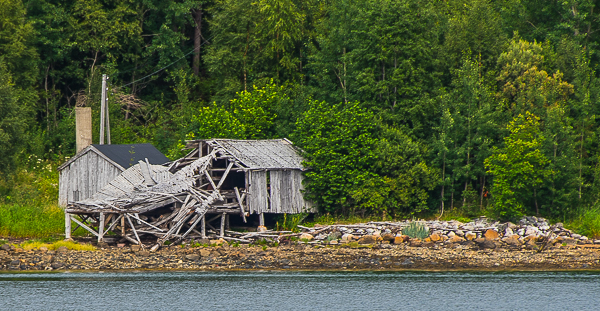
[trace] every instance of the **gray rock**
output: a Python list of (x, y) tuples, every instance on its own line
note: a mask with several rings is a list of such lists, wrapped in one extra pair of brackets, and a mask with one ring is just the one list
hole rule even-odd
[(196, 254), (189, 254), (185, 256), (185, 258), (191, 261), (195, 261), (199, 259), (200, 257), (200, 255)]
[(60, 262), (56, 262), (51, 264), (52, 269), (58, 269), (64, 266), (64, 264)]
[(408, 258), (401, 263), (403, 265), (412, 265), (415, 263), (409, 258)]
[(572, 234), (571, 237), (575, 239), (580, 239), (581, 237), (581, 235), (577, 234)]
[(69, 249), (65, 246), (62, 246), (58, 248), (57, 251), (57, 252), (61, 252), (61, 253), (69, 251), (67, 250)]
[(492, 241), (487, 239), (478, 244), (478, 246), (483, 249), (494, 249), (496, 248), (496, 244)]
[(7, 244), (2, 244), (4, 245), (0, 246), (0, 249), (7, 251), (10, 251), (11, 249), (11, 245)]
[(374, 236), (370, 235), (366, 235), (364, 236), (358, 240), (358, 243), (361, 244), (373, 244), (377, 243), (377, 238)]
[(14, 266), (15, 267), (20, 265), (21, 264), (20, 260), (14, 260), (10, 262), (10, 266)]

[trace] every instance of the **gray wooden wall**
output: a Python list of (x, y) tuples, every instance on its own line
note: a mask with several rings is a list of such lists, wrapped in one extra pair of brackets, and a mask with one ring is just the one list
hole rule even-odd
[(92, 151), (89, 151), (77, 159), (68, 166), (63, 169), (60, 173), (59, 182), (59, 206), (66, 206), (68, 202), (86, 199), (90, 197), (97, 192), (120, 174), (122, 170), (104, 159)]
[(303, 176), (301, 170), (273, 170), (269, 171), (270, 191), (267, 187), (267, 171), (249, 171), (249, 191), (248, 204), (250, 213), (285, 213), (292, 214), (306, 212), (316, 212), (316, 207), (308, 201), (304, 200), (302, 190), (304, 189), (302, 184)]

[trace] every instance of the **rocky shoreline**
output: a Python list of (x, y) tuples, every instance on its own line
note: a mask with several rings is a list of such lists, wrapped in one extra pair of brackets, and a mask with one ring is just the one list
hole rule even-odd
[(302, 227), (304, 232), (261, 241), (248, 245), (219, 239), (194, 241), (164, 247), (154, 253), (137, 245), (99, 243), (97, 251), (76, 251), (61, 247), (56, 250), (49, 250), (45, 247), (27, 250), (16, 247), (17, 241), (0, 246), (0, 272), (29, 271), (79, 271), (156, 269), (161, 270), (375, 270), (591, 270), (600, 270), (600, 241), (594, 241), (573, 233), (559, 224), (549, 225), (544, 218), (526, 217), (517, 224), (491, 222), (483, 217), (465, 224), (454, 221), (440, 221), (418, 222), (426, 237), (419, 239), (405, 235), (410, 222), (320, 226), (309, 228)]
[(166, 248), (153, 253), (133, 247), (116, 248), (112, 247), (95, 251), (77, 251), (62, 249), (56, 251), (38, 250), (0, 250), (0, 271), (10, 272), (21, 271), (108, 270), (166, 269), (183, 270), (339, 270), (366, 269), (375, 270), (514, 270), (600, 270), (600, 249), (580, 246), (563, 246), (540, 252), (533, 250), (512, 250), (504, 248), (482, 249), (475, 245), (449, 245), (445, 247), (415, 247), (408, 244), (398, 245), (383, 244), (361, 246), (356, 248), (349, 246), (333, 246), (319, 247), (303, 244), (272, 247), (251, 246), (179, 247)]

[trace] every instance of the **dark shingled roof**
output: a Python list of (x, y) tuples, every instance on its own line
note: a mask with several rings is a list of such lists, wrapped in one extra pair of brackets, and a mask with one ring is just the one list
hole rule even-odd
[(144, 161), (146, 157), (150, 164), (160, 165), (170, 161), (170, 160), (151, 144), (146, 143), (144, 144), (105, 145), (93, 144), (92, 146), (109, 158), (126, 169), (136, 164), (141, 160)]

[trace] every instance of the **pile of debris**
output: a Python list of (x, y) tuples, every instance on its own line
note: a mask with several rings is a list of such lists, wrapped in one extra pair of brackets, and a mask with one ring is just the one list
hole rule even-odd
[(230, 216), (235, 215), (245, 223), (251, 214), (258, 215), (258, 225), (264, 225), (264, 214), (291, 214), (303, 212), (315, 212), (317, 208), (303, 198), (302, 173), (302, 158), (291, 142), (286, 139), (262, 140), (236, 140), (214, 139), (188, 142), (189, 152), (185, 157), (164, 165), (154, 165), (142, 160), (123, 172), (90, 198), (67, 203), (65, 235), (67, 239), (71, 237), (71, 221), (93, 234), (101, 241), (109, 231), (124, 240), (145, 247), (143, 243), (151, 240), (153, 252), (167, 241), (177, 243), (185, 239), (218, 237), (227, 240), (248, 243), (260, 238), (273, 238), (292, 233), (284, 231), (269, 231), (239, 234), (229, 230)]

